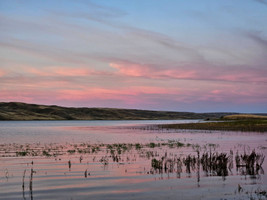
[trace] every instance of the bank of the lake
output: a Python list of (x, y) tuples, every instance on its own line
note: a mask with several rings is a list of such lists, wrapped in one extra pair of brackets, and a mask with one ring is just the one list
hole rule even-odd
[(232, 131), (253, 132), (267, 132), (267, 120), (260, 120), (254, 119), (256, 120), (244, 120), (224, 121), (216, 122), (196, 123), (176, 124), (168, 124), (156, 126), (160, 129), (180, 129), (199, 130), (205, 130), (210, 131), (208, 130), (225, 131)]

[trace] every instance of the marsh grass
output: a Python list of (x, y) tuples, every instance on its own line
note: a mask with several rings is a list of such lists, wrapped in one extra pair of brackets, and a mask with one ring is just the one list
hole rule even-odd
[(42, 152), (44, 156), (50, 157), (52, 155), (47, 152), (49, 151), (44, 150), (42, 151), (44, 152)]
[(103, 156), (99, 161), (105, 166), (107, 166), (109, 164), (109, 160), (107, 156)]
[(215, 122), (197, 123), (177, 124), (170, 124), (154, 126), (156, 127), (154, 129), (158, 130), (179, 129), (200, 130), (205, 130), (209, 131), (213, 130), (222, 131), (232, 131), (253, 132), (267, 132), (267, 120), (265, 119), (247, 119), (243, 120), (225, 121), (219, 122)]
[(26, 169), (25, 169), (23, 173), (22, 184), (23, 193), (24, 193), (25, 185), (25, 181)]
[(84, 177), (87, 178), (88, 173), (87, 170), (87, 168), (84, 173)]
[(23, 192), (22, 196), (23, 194), (23, 199), (25, 200), (26, 199), (25, 196), (25, 182), (26, 168), (23, 173), (22, 184), (22, 194)]
[(239, 170), (241, 174), (255, 175), (259, 174), (259, 171), (262, 170), (262, 165), (264, 161), (265, 157), (263, 154), (256, 153), (254, 149), (251, 153), (247, 153), (245, 151), (244, 154), (239, 155), (238, 151), (235, 157), (236, 166), (237, 170)]
[[(144, 169), (142, 173), (151, 175), (158, 174), (162, 177), (174, 177), (181, 178), (184, 176), (191, 178), (195, 177), (198, 185), (202, 174), (205, 176), (218, 176), (225, 180), (227, 176), (231, 175), (236, 168), (238, 175), (250, 175), (251, 178), (264, 173), (262, 167), (265, 157), (263, 154), (258, 153), (254, 150), (250, 152), (246, 149), (241, 153), (237, 151), (234, 158), (234, 151), (224, 152), (217, 151), (218, 145), (211, 143), (201, 146), (197, 144), (194, 145), (183, 143), (178, 140), (169, 140), (158, 143), (152, 142), (144, 144), (138, 143), (93, 144), (88, 144), (84, 143), (80, 144), (59, 144), (43, 145), (39, 144), (23, 145), (12, 144), (13, 150), (9, 144), (5, 145), (9, 147), (8, 155), (12, 156), (12, 152), (19, 152), (18, 149), (27, 149), (35, 155), (49, 157), (46, 159), (53, 159), (46, 155), (55, 155), (55, 159), (61, 160), (61, 155), (65, 156), (61, 162), (67, 164), (69, 171), (76, 172), (78, 166), (87, 166), (80, 170), (80, 174), (85, 178), (89, 177), (88, 166), (89, 162), (104, 168), (116, 168), (122, 165), (128, 167), (137, 164)], [(33, 183), (33, 176), (34, 172), (31, 168), (30, 175), (30, 180), (29, 184), (30, 192), (32, 195)], [(26, 169), (22, 178), (22, 189), (24, 192), (25, 186), (25, 179)], [(124, 168), (125, 172), (133, 173), (131, 168)], [(16, 156), (25, 156), (22, 154), (16, 154)], [(190, 153), (185, 153), (189, 150)]]
[(68, 164), (69, 172), (71, 169), (71, 161), (69, 159)]
[[(151, 161), (151, 174), (158, 173), (172, 173), (176, 172), (179, 178), (182, 171), (182, 166), (186, 167), (185, 168), (185, 172), (190, 176), (193, 171), (197, 173), (198, 181), (199, 183), (200, 175), (200, 166), (202, 167), (202, 171), (204, 172), (206, 176), (219, 176), (223, 177), (223, 179), (231, 173), (233, 168), (233, 152), (231, 149), (229, 153), (220, 153), (210, 148), (210, 151), (204, 151), (200, 157), (200, 150), (196, 151), (197, 155), (193, 155), (189, 154), (184, 157), (169, 157), (166, 155), (158, 159), (154, 158)], [(235, 158), (236, 164), (236, 169), (242, 171), (241, 175), (257, 175), (262, 168), (265, 156), (261, 154), (257, 153), (253, 150), (250, 154), (244, 153), (239, 155), (238, 152)]]
[(4, 170), (5, 177), (8, 182), (9, 176), (9, 172), (7, 168)]
[(29, 152), (25, 151), (19, 151), (21, 152), (16, 152), (16, 156), (27, 156)]
[(29, 182), (29, 188), (31, 200), (33, 200), (33, 174), (37, 172), (32, 169), (34, 168), (31, 168)]

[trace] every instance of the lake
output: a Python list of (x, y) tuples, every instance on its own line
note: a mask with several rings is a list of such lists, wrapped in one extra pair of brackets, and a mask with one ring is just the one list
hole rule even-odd
[[(159, 130), (151, 128), (155, 124), (198, 122), (202, 120), (133, 120), (129, 121), (0, 121), (0, 199), (120, 199), (266, 199), (267, 181), (265, 173), (267, 166), (266, 160), (262, 160), (267, 154), (267, 140), (266, 133), (235, 132), (182, 130)], [(250, 161), (244, 159), (249, 157)]]

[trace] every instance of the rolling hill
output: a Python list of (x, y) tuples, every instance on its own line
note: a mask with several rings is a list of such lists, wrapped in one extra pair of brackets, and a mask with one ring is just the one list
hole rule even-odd
[(236, 113), (204, 113), (182, 112), (157, 111), (130, 109), (103, 108), (90, 108), (84, 107), (80, 108), (68, 107), (62, 107), (53, 105), (49, 106), (45, 105), (29, 104), (17, 102), (11, 102), (7, 103), (0, 103), (0, 120), (145, 120), (168, 119), (214, 119), (233, 114), (238, 114)]

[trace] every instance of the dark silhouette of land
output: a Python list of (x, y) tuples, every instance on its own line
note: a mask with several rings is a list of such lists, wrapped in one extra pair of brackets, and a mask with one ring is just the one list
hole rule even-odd
[(62, 107), (53, 105), (51, 106), (43, 105), (29, 104), (17, 102), (12, 102), (8, 103), (0, 103), (0, 120), (151, 120), (184, 119), (217, 119), (227, 115), (236, 114), (238, 113), (204, 113), (182, 112), (157, 111), (130, 109), (103, 108), (89, 108), (85, 107), (81, 108), (67, 107)]

